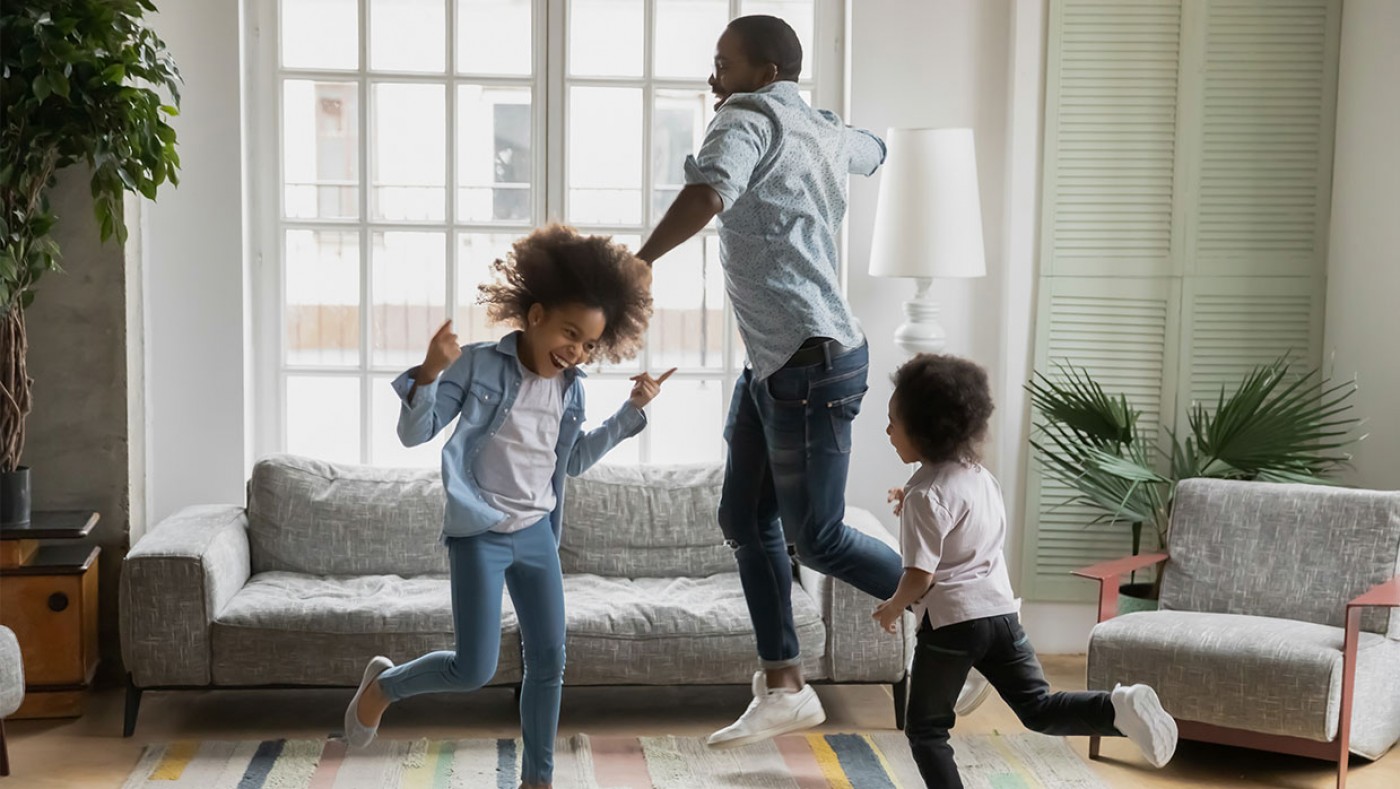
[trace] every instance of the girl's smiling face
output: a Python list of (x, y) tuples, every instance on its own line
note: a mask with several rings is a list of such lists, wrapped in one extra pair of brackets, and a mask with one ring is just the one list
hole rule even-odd
[(522, 364), (532, 372), (543, 377), (553, 377), (572, 367), (585, 363), (589, 360), (606, 327), (605, 315), (602, 309), (574, 303), (547, 308), (537, 302), (529, 308), (519, 352)]

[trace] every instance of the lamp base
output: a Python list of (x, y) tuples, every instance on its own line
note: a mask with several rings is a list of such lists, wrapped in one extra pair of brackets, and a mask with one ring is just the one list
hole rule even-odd
[(943, 353), (947, 344), (947, 335), (938, 320), (939, 308), (932, 300), (917, 298), (904, 302), (903, 306), (907, 321), (898, 327), (894, 335), (894, 340), (897, 347), (912, 355), (922, 353)]

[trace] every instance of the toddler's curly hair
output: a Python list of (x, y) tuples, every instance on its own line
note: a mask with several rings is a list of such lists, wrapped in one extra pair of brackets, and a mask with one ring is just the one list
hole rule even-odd
[(923, 459), (934, 463), (952, 461), (979, 462), (979, 448), (986, 435), (994, 406), (986, 371), (974, 362), (951, 355), (919, 354), (899, 368), (892, 377), (894, 384), (893, 408)]
[(584, 235), (565, 225), (551, 223), (516, 241), (507, 256), (492, 263), (493, 280), (480, 285), (478, 303), (487, 305), (487, 316), (493, 322), (512, 324), (523, 329), (529, 309), (537, 302), (547, 309), (576, 303), (603, 311), (606, 326), (591, 356), (614, 363), (634, 357), (641, 347), (652, 311), (648, 266), (609, 236)]

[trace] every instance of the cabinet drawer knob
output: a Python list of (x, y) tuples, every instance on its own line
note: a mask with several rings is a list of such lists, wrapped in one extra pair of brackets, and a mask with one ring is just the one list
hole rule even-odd
[(61, 592), (57, 592), (50, 595), (48, 599), (48, 606), (51, 611), (56, 612), (62, 612), (69, 606), (69, 599), (67, 594)]

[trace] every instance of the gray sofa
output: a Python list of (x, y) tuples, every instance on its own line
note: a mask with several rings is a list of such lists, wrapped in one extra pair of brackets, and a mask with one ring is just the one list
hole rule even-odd
[[(133, 547), (125, 560), (120, 585), (121, 647), (129, 678), (125, 734), (132, 734), (143, 690), (357, 685), (366, 660), (379, 653), (399, 662), (431, 650), (451, 648), (452, 630), (445, 550), (438, 544), (444, 500), (438, 472), (342, 466), (294, 456), (275, 456), (257, 463), (248, 486), (247, 506), (192, 506), (161, 522)], [(561, 555), (567, 604), (566, 685), (691, 685), (748, 684), (756, 665), (754, 641), (732, 553), (724, 544), (715, 518), (723, 469), (718, 466), (627, 468), (601, 465), (569, 483), (565, 498)], [(807, 677), (819, 682), (892, 684), (902, 700), (914, 622), (907, 614), (902, 638), (885, 635), (870, 617), (876, 602), (852, 587), (803, 569), (792, 595)], [(502, 647), (494, 685), (519, 685), (522, 667), (519, 629), (507, 594), (503, 603)], [(894, 546), (895, 540), (870, 513), (851, 508), (846, 521)]]

